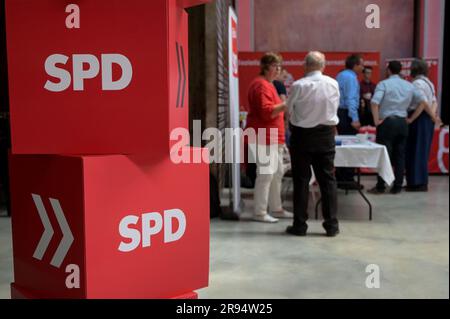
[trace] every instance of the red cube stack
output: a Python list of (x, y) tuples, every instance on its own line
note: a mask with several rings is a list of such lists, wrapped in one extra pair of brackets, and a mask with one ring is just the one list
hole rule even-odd
[[(170, 132), (177, 127), (188, 128), (188, 25), (185, 7), (204, 3), (209, 1), (151, 0), (114, 0), (74, 1), (70, 4), (57, 0), (30, 1), (24, 0), (6, 0), (6, 12), (12, 144), (10, 163), (14, 266), (14, 282), (11, 287), (13, 298), (194, 298), (194, 290), (208, 286), (209, 261), (209, 164), (174, 164), (170, 158), (171, 147)], [(186, 147), (183, 152), (199, 154), (205, 150)]]

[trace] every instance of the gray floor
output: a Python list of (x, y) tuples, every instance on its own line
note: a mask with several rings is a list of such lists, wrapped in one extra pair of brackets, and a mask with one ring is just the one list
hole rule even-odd
[[(285, 236), (284, 231), (289, 222), (285, 220), (277, 224), (264, 224), (246, 221), (232, 222), (213, 220), (211, 224), (211, 258), (210, 287), (199, 291), (200, 298), (444, 298), (449, 299), (449, 177), (432, 177), (431, 190), (428, 194), (404, 193), (398, 196), (386, 195), (379, 197), (369, 196), (374, 205), (374, 220), (369, 223), (367, 206), (357, 194), (339, 193), (341, 228), (341, 234), (335, 238), (324, 238), (320, 222), (311, 221), (308, 238)], [(10, 219), (0, 217), (0, 298), (9, 298), (9, 284), (12, 280), (12, 269)], [(378, 264), (381, 272), (379, 289), (368, 289), (365, 284), (368, 275), (365, 271), (368, 264)], [(245, 196), (246, 210), (250, 210), (252, 205), (251, 196)], [(368, 187), (373, 185), (374, 177), (365, 177), (364, 184)], [(286, 201), (287, 208), (292, 208), (292, 202)]]
[[(12, 281), (13, 277), (12, 271), (13, 267), (12, 254), (12, 250), (11, 227), (10, 218), (0, 217), (0, 281), (0, 299), (10, 298), (10, 286), (9, 286)], [(5, 212), (0, 212), (1, 216)]]

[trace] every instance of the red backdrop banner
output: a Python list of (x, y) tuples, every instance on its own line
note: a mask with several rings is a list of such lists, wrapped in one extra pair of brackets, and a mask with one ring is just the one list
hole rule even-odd
[[(251, 82), (260, 72), (260, 59), (265, 52), (239, 52), (239, 66), (240, 80), (239, 78), (240, 100), (241, 110), (243, 111), (247, 110), (248, 104), (247, 94), (248, 88)], [(304, 60), (307, 52), (280, 52), (284, 60), (283, 67), (288, 71), (288, 78), (285, 82), (288, 91), (293, 82), (304, 76), (304, 68), (303, 70)], [(339, 72), (345, 68), (345, 59), (352, 53), (346, 52), (324, 52), (327, 61), (326, 68), (324, 72), (325, 74), (335, 78)], [(374, 52), (370, 53), (362, 53), (365, 65), (373, 67), (373, 80), (376, 84), (380, 79), (380, 53)]]
[(448, 173), (449, 165), (449, 131), (448, 127), (440, 129), (437, 129), (434, 136), (429, 162), (429, 169), (431, 173)]

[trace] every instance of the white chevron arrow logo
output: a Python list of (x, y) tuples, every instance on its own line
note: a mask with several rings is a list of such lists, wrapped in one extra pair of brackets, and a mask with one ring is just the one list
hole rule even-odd
[[(74, 240), (74, 238), (66, 219), (64, 213), (58, 200), (50, 198), (50, 202), (58, 222), (60, 228), (63, 234), (63, 237), (52, 259), (50, 264), (55, 267), (60, 268), (60, 267)], [(54, 231), (49, 219), (47, 212), (40, 196), (32, 193), (32, 197), (38, 212), (39, 216), (44, 227), (44, 231), (32, 257), (42, 261), (42, 259), (54, 234)]]

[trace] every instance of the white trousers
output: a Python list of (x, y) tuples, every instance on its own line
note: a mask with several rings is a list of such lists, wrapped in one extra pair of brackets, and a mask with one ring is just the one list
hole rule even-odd
[(271, 212), (277, 212), (283, 210), (282, 206), (281, 193), (282, 179), (284, 175), (283, 150), (283, 145), (261, 146), (260, 144), (255, 151), (256, 145), (248, 147), (251, 149), (250, 153), (256, 154), (257, 174), (254, 191), (254, 216), (263, 216), (268, 213), (267, 208)]

